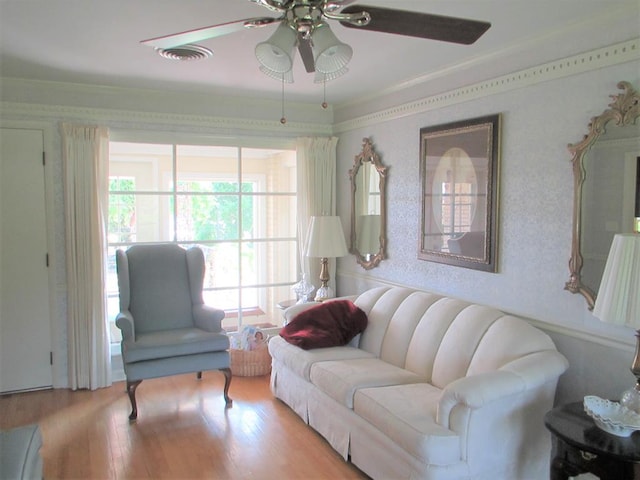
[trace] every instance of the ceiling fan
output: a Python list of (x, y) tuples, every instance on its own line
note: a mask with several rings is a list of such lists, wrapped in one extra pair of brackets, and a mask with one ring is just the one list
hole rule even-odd
[(278, 17), (260, 17), (235, 21), (144, 40), (140, 43), (154, 47), (160, 53), (173, 58), (181, 58), (185, 51), (197, 52), (210, 51), (204, 47), (195, 44), (201, 41), (229, 34), (247, 28), (256, 28), (278, 23), (278, 27), (268, 40), (257, 45), (255, 53), (261, 65), (263, 73), (286, 82), (292, 82), (292, 64), (296, 45), (307, 72), (315, 72), (320, 81), (327, 81), (338, 77), (347, 71), (346, 66), (352, 55), (351, 47), (339, 41), (331, 31), (327, 20), (337, 21), (345, 27), (471, 45), (492, 25), (488, 22), (364, 5), (350, 5), (356, 0), (249, 0), (279, 15)]

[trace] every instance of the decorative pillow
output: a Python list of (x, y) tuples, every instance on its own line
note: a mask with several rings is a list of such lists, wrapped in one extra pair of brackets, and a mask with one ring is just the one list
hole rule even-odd
[(312, 307), (298, 314), (282, 329), (280, 334), (286, 341), (303, 349), (321, 348), (346, 345), (358, 334), (365, 330), (368, 320), (364, 311), (348, 300), (332, 300)]

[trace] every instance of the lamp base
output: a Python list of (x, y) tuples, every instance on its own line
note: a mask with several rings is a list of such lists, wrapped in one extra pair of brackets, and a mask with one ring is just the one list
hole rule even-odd
[(330, 287), (328, 286), (321, 286), (316, 292), (315, 296), (314, 301), (318, 302), (322, 302), (326, 300), (334, 297), (334, 293)]
[(321, 285), (318, 289), (315, 296), (314, 300), (317, 302), (321, 302), (330, 298), (334, 296), (332, 289), (327, 285), (330, 279), (328, 267), (328, 258), (322, 256), (321, 261), (321, 268), (320, 277)]
[(620, 404), (632, 411), (636, 413), (640, 414), (640, 385), (636, 384), (636, 386), (623, 392), (621, 397)]
[(635, 353), (633, 363), (630, 371), (636, 376), (637, 380), (636, 386), (623, 392), (620, 403), (624, 406), (640, 415), (640, 330), (638, 330), (635, 335), (637, 340)]

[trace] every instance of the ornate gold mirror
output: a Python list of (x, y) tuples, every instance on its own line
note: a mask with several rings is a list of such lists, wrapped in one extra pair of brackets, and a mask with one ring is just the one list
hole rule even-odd
[(590, 310), (594, 307), (596, 294), (598, 290), (613, 237), (617, 233), (633, 232), (635, 211), (640, 164), (640, 125), (635, 125), (640, 112), (640, 97), (628, 82), (621, 82), (616, 86), (624, 92), (610, 96), (613, 100), (602, 114), (591, 119), (588, 132), (582, 141), (567, 146), (573, 156), (572, 160), (574, 176), (574, 201), (572, 247), (569, 263), (570, 278), (564, 289), (584, 296)]
[(353, 168), (349, 172), (351, 183), (352, 198), (351, 219), (350, 252), (354, 254), (358, 263), (367, 270), (375, 267), (385, 258), (386, 244), (386, 202), (385, 187), (387, 167), (383, 165), (378, 154), (374, 150), (370, 138), (364, 138), (362, 151), (355, 156)]

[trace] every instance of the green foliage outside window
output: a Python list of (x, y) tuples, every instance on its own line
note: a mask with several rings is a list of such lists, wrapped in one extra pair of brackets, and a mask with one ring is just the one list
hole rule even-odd
[(124, 242), (133, 241), (132, 236), (135, 235), (135, 197), (133, 193), (130, 194), (122, 193), (115, 194), (110, 192), (133, 192), (135, 189), (135, 182), (133, 178), (115, 177), (109, 177), (109, 189), (108, 230), (110, 238), (110, 242)]

